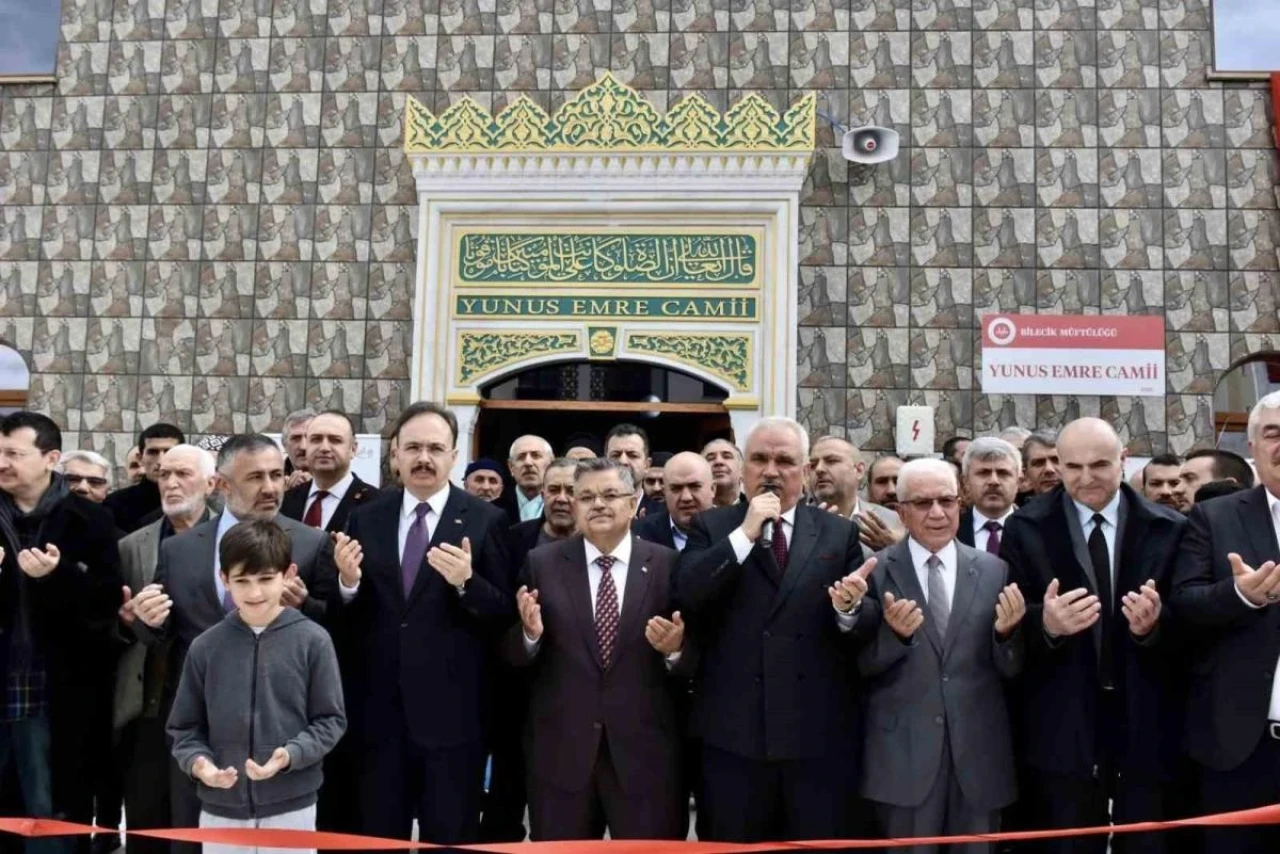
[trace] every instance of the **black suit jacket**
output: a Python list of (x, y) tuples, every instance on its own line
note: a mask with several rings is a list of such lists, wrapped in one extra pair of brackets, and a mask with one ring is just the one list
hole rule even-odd
[(643, 540), (675, 550), (674, 538), (671, 529), (670, 515), (666, 510), (645, 517), (634, 524), (632, 529), (634, 534)]
[(1088, 778), (1102, 757), (1102, 737), (1121, 733), (1114, 758), (1124, 776), (1151, 779), (1171, 774), (1176, 764), (1181, 720), (1174, 691), (1175, 643), (1172, 609), (1163, 607), (1159, 626), (1143, 640), (1132, 637), (1120, 607), (1121, 597), (1153, 579), (1164, 603), (1168, 603), (1173, 564), (1186, 522), (1178, 512), (1150, 502), (1122, 483), (1112, 617), (1112, 672), (1125, 717), (1106, 733), (1098, 733), (1097, 723), (1100, 688), (1101, 620), (1087, 631), (1050, 642), (1043, 630), (1043, 596), (1051, 580), (1058, 579), (1061, 594), (1079, 588), (1098, 591), (1086, 546), (1073, 538), (1069, 516), (1077, 511), (1062, 486), (1028, 503), (1006, 521), (1000, 555), (1010, 566), (1010, 579), (1018, 584), (1028, 606), (1023, 628), (1027, 643), (1026, 664), (1018, 689), (1020, 700), (1015, 727), (1024, 742), (1019, 757), (1034, 769)]
[(531, 699), (526, 731), (526, 754), (531, 775), (563, 791), (581, 791), (589, 785), (603, 735), (623, 790), (642, 793), (679, 791), (679, 727), (674, 704), (680, 674), (691, 665), (689, 652), (682, 654), (676, 673), (669, 673), (662, 656), (645, 639), (645, 625), (652, 616), (670, 616), (669, 587), (677, 553), (633, 536), (614, 659), (606, 671), (601, 663), (590, 594), (584, 538), (578, 535), (530, 551), (520, 582), (538, 591), (545, 633), (532, 660), (523, 647), (523, 624), (513, 625), (502, 642), (504, 656), (511, 664), (531, 666)]
[(957, 541), (972, 548), (975, 544), (973, 528), (974, 514), (971, 508), (963, 511), (960, 516), (959, 521), (959, 527), (956, 536)]
[[(347, 519), (352, 510), (374, 498), (379, 492), (354, 474), (353, 481), (336, 508), (329, 522), (323, 529), (328, 532), (333, 533), (344, 531)], [(303, 521), (312, 484), (308, 482), (296, 486), (286, 491), (283, 497), (280, 514), (300, 522)]]
[(860, 708), (857, 700), (856, 653), (861, 642), (873, 635), (881, 620), (873, 592), (865, 598), (853, 631), (841, 633), (828, 592), (829, 585), (857, 569), (865, 559), (857, 528), (848, 520), (810, 506), (797, 506), (786, 574), (781, 573), (771, 553), (756, 544), (743, 564), (739, 564), (727, 536), (745, 519), (746, 505), (712, 509), (695, 517), (674, 578), (673, 606), (682, 612), (701, 657), (693, 714), (693, 730), (710, 746), (748, 758), (779, 760), (828, 756), (837, 764), (854, 760), (861, 746)]
[(439, 749), (481, 741), (483, 735), (486, 652), (496, 637), (516, 616), (509, 580), (506, 514), (451, 484), (443, 514), (436, 524), (431, 546), (447, 543), (460, 546), (464, 537), (471, 541), (473, 573), (462, 596), (424, 560), (407, 599), (403, 590), (399, 552), (399, 526), (404, 489), (382, 491), (376, 498), (355, 510), (348, 519), (347, 533), (363, 545), (362, 579), (354, 599), (338, 607), (338, 620), (351, 644), (353, 666), (346, 675), (350, 732), (363, 743), (383, 739), (386, 726), (406, 726), (409, 736), (423, 749)]
[(131, 533), (147, 524), (146, 518), (161, 508), (161, 498), (158, 485), (145, 477), (142, 481), (109, 494), (102, 505), (113, 514), (116, 526), (125, 534)]
[(519, 580), (520, 572), (529, 553), (537, 547), (545, 517), (541, 517), (537, 519), (524, 521), (510, 527), (508, 534), (508, 563), (509, 573), (513, 591)]
[(1219, 771), (1231, 770), (1248, 758), (1262, 738), (1268, 717), (1273, 675), (1280, 652), (1280, 607), (1252, 609), (1238, 595), (1227, 555), (1234, 551), (1254, 569), (1266, 562), (1280, 560), (1280, 555), (1264, 486), (1260, 487), (1198, 503), (1192, 509), (1174, 574), (1173, 607), (1189, 633), (1189, 681), (1186, 749), (1197, 762)]

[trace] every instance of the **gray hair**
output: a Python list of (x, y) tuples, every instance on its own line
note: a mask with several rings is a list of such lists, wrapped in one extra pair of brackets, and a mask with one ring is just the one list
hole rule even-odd
[(971, 441), (962, 457), (962, 473), (967, 476), (973, 462), (990, 462), (1005, 458), (1010, 459), (1013, 463), (1015, 475), (1020, 475), (1022, 468), (1022, 459), (1017, 449), (1007, 441), (1001, 438), (991, 437), (980, 437)]
[(282, 435), (287, 435), (291, 428), (296, 425), (301, 423), (308, 422), (314, 418), (316, 413), (310, 409), (303, 409), (289, 413), (284, 419), (281, 430)]
[(1016, 425), (1011, 425), (1001, 430), (997, 437), (1008, 442), (1015, 439), (1024, 441), (1033, 435), (1032, 431), (1024, 427)]
[(1058, 436), (1055, 431), (1047, 430), (1038, 430), (1029, 434), (1024, 443), (1022, 449), (1022, 454), (1023, 466), (1025, 467), (1027, 463), (1027, 458), (1033, 446), (1036, 445), (1046, 448), (1056, 448), (1058, 441)]
[(217, 468), (218, 472), (225, 474), (233, 459), (241, 453), (257, 453), (269, 448), (280, 452), (280, 446), (271, 438), (263, 434), (237, 434), (228, 438), (219, 450), (217, 458)]
[(90, 450), (74, 450), (68, 452), (61, 457), (57, 470), (61, 473), (65, 473), (67, 464), (74, 462), (83, 462), (102, 469), (109, 482), (111, 481), (112, 467), (102, 455)]
[(554, 457), (554, 452), (552, 446), (545, 438), (532, 434), (525, 434), (514, 440), (509, 450), (508, 459), (510, 461), (515, 459), (515, 453), (516, 445), (525, 439), (535, 439), (541, 442), (545, 453), (547, 457)]
[(941, 459), (933, 458), (920, 458), (905, 462), (899, 472), (896, 484), (897, 495), (900, 502), (909, 500), (907, 486), (912, 477), (925, 474), (944, 476), (952, 483), (956, 491), (960, 490), (955, 466), (951, 463)]
[(588, 474), (611, 471), (616, 472), (622, 482), (627, 489), (634, 492), (636, 488), (636, 484), (632, 469), (608, 458), (598, 457), (585, 459), (576, 462), (575, 471), (575, 482)]
[(168, 449), (165, 453), (166, 457), (173, 454), (190, 454), (195, 458), (200, 476), (204, 478), (212, 477), (216, 472), (215, 457), (207, 450), (192, 444), (180, 444)]
[(1256, 441), (1262, 415), (1265, 410), (1280, 409), (1280, 391), (1274, 391), (1260, 398), (1251, 411), (1248, 419), (1247, 430), (1247, 435), (1250, 442)]
[(787, 429), (794, 433), (799, 442), (801, 450), (801, 460), (805, 462), (809, 458), (810, 442), (808, 432), (794, 419), (783, 416), (767, 416), (756, 421), (748, 431), (744, 444), (744, 448), (749, 446), (752, 438), (759, 431), (771, 429)]
[(548, 472), (553, 469), (557, 469), (566, 468), (576, 470), (580, 461), (565, 457), (558, 457), (553, 459), (547, 467), (546, 471)]

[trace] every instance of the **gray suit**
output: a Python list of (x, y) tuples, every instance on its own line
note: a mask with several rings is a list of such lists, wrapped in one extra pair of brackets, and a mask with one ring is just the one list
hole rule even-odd
[[(122, 653), (118, 663), (113, 706), (113, 728), (118, 729), (141, 715), (144, 709), (144, 673), (149, 648), (127, 635), (123, 640), (131, 645)], [(124, 537), (119, 543), (122, 578), (134, 595), (153, 580), (157, 564), (161, 525), (165, 522), (162, 518)]]
[(1002, 643), (994, 631), (995, 608), (1007, 575), (1007, 565), (1000, 559), (956, 542), (956, 578), (946, 638), (939, 636), (914, 567), (908, 539), (877, 554), (873, 588), (916, 601), (926, 614), (923, 628), (908, 642), (901, 641), (885, 621), (859, 656), (859, 669), (868, 680), (868, 717), (865, 730), (865, 757), (861, 794), (874, 802), (890, 836), (924, 836), (995, 831), (999, 810), (1016, 800), (1016, 786), (1012, 742), (1002, 679), (1016, 677), (1023, 664), (1023, 637), (1020, 628)]

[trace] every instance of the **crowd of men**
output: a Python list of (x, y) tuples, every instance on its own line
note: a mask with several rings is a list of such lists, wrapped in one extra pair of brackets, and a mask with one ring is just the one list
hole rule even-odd
[[(166, 729), (184, 660), (197, 637), (236, 614), (219, 565), (219, 543), (238, 523), (274, 519), (289, 537), (292, 564), (282, 601), (329, 632), (340, 666), (347, 733), (325, 760), (317, 823), (323, 829), (408, 840), (416, 820), (421, 839), (444, 844), (532, 839), (685, 838), (693, 811), (699, 839), (737, 841), (986, 834), (1002, 828), (1071, 828), (1229, 811), (1280, 801), (1280, 393), (1259, 401), (1247, 424), (1253, 463), (1222, 449), (1155, 457), (1126, 484), (1124, 445), (1107, 422), (1083, 417), (1054, 434), (1011, 427), (998, 436), (948, 439), (939, 458), (866, 457), (841, 436), (810, 437), (793, 419), (762, 418), (746, 436), (659, 456), (640, 427), (620, 423), (601, 440), (576, 436), (560, 454), (541, 436), (518, 437), (505, 462), (474, 460), (456, 486), (457, 421), (448, 409), (425, 401), (406, 408), (391, 430), (389, 484), (377, 489), (352, 473), (356, 431), (341, 411), (290, 415), (280, 438), (237, 434), (212, 450), (189, 444), (172, 424), (145, 428), (130, 459), (131, 485), (112, 491), (110, 462), (89, 451), (64, 451), (56, 423), (27, 410), (0, 418), (0, 659), (5, 679), (0, 761), (9, 813), (117, 826), (123, 809), (129, 828), (195, 827), (201, 806), (190, 770), (175, 763)], [(1280, 829), (1265, 825), (1053, 839), (1019, 846), (1035, 852), (1280, 852)], [(188, 845), (128, 837), (130, 852), (187, 851)], [(27, 847), (51, 852), (91, 843), (42, 838)], [(93, 839), (95, 854), (120, 846), (117, 834)]]

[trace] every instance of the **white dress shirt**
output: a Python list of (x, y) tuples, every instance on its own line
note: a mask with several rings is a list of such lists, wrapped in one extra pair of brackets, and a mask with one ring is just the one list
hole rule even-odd
[(687, 544), (687, 535), (677, 527), (672, 519), (670, 526), (674, 547), (678, 552), (682, 552)]
[[(1115, 569), (1118, 558), (1116, 551), (1120, 497), (1118, 490), (1110, 502), (1099, 512), (1073, 499), (1073, 503), (1078, 515), (1086, 546), (1094, 528), (1093, 516), (1100, 513), (1103, 517), (1102, 529), (1108, 552), (1110, 566), (1106, 568), (1111, 583), (1112, 601), (1105, 604), (1110, 613), (1115, 610), (1116, 599), (1121, 595), (1116, 589), (1116, 576)], [(1095, 573), (1102, 571), (1099, 567), (1094, 567)]]
[(942, 562), (941, 573), (949, 612), (955, 595), (958, 552), (953, 540), (936, 553), (931, 551), (912, 538), (908, 538), (908, 547), (911, 555), (913, 567), (927, 604), (929, 600), (928, 562), (931, 557), (935, 556)]
[[(398, 558), (402, 563), (408, 534), (416, 516), (416, 508), (420, 502), (409, 490), (404, 489), (398, 529)], [(430, 542), (442, 517), (443, 510), (447, 502), (450, 486), (446, 485), (427, 498), (426, 502), (432, 510), (425, 515), (423, 522), (427, 529), (427, 541)], [(345, 603), (354, 598), (359, 588), (359, 582), (348, 588), (339, 574), (339, 593)]]
[[(321, 499), (321, 516), (320, 529), (326, 529), (334, 513), (354, 481), (354, 473), (350, 472), (326, 491), (327, 495)], [(307, 500), (304, 506), (303, 518), (305, 519), (305, 510), (309, 510), (321, 488), (312, 480)]]
[(226, 588), (221, 578), (220, 565), (220, 544), (223, 537), (229, 530), (241, 521), (228, 510), (224, 508), (219, 520), (215, 535), (213, 561), (213, 572), (217, 601), (221, 604), (225, 598)]
[[(1268, 719), (1272, 721), (1280, 721), (1280, 662), (1278, 662), (1273, 679)], [(1267, 489), (1265, 493), (1268, 504), (1268, 509), (1277, 540), (1280, 543), (1280, 500)], [(1235, 586), (1237, 594), (1248, 607), (1255, 610), (1260, 610), (1264, 607), (1280, 607), (1280, 605), (1262, 606), (1255, 605), (1247, 599), (1241, 591), (1237, 582)]]
[(521, 489), (517, 486), (515, 490), (518, 514), (521, 521), (527, 521), (541, 517), (544, 509), (544, 499), (541, 491), (532, 498), (527, 497)]
[[(627, 534), (610, 554), (615, 559), (610, 572), (616, 589), (618, 609), (621, 615), (628, 571), (632, 548), (631, 537)], [(591, 605), (594, 620), (598, 593), (603, 574), (603, 571), (596, 561), (604, 554), (590, 542), (584, 540)]]
[(991, 534), (984, 526), (992, 520), (1001, 526), (1000, 533), (1003, 538), (1003, 530), (1008, 520), (1013, 514), (1016, 508), (1011, 506), (1002, 517), (993, 519), (986, 516), (975, 507), (973, 511), (973, 526), (974, 548), (980, 551), (985, 551)]

